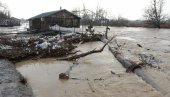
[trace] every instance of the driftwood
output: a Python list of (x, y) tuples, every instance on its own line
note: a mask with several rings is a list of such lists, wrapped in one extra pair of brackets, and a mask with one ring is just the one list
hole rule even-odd
[[(124, 67), (128, 70), (126, 71), (130, 71), (135, 73), (140, 77), (147, 83), (149, 84), (157, 90), (159, 91), (164, 95), (166, 95), (168, 92), (162, 87), (160, 86), (162, 85), (158, 85), (151, 77), (147, 75), (139, 65), (132, 61), (130, 61), (124, 58), (124, 56), (116, 49), (109, 44), (109, 49), (115, 57), (123, 66)], [(104, 38), (101, 38), (101, 41), (105, 43), (107, 43), (108, 40)]]
[(59, 79), (69, 79), (69, 75), (65, 73), (60, 73), (59, 75)]
[(113, 37), (108, 41), (106, 42), (102, 48), (98, 50), (94, 49), (85, 53), (82, 53), (78, 55), (74, 55), (70, 57), (62, 58), (59, 60), (69, 60), (69, 61), (81, 58), (82, 57), (84, 57), (91, 54), (98, 53), (102, 52), (109, 42), (114, 38), (115, 38), (115, 36)]
[(87, 79), (89, 87), (92, 92), (95, 92), (94, 84), (90, 81), (88, 80)]
[(101, 40), (99, 39), (103, 36), (100, 34), (84, 34), (82, 33), (76, 36), (70, 35), (72, 36), (64, 36), (64, 40), (65, 39), (67, 43), (73, 43), (86, 42), (99, 41)]
[(63, 79), (68, 80), (70, 77), (70, 72), (74, 67), (78, 65), (78, 63), (72, 63), (74, 64), (70, 66), (66, 72), (62, 73), (59, 74), (59, 79)]

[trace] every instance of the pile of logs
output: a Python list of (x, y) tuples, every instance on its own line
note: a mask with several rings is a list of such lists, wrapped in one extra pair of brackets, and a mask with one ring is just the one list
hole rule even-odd
[(70, 54), (72, 54), (72, 50), (76, 48), (75, 44), (81, 42), (99, 41), (100, 40), (99, 38), (103, 35), (97, 34), (92, 35), (88, 34), (72, 34), (68, 35), (63, 35), (62, 37), (55, 35), (57, 36), (49, 37), (45, 36), (30, 38), (22, 38), (18, 39), (14, 37), (0, 37), (0, 46), (7, 47), (5, 48), (0, 47), (0, 58), (12, 60), (10, 61), (19, 61), (25, 59), (33, 59), (49, 57), (61, 57), (66, 56)]

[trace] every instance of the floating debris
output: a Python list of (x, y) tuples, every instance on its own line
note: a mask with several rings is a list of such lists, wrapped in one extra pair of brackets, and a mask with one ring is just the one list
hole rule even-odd
[(156, 58), (151, 54), (145, 55), (147, 54), (138, 54), (140, 59), (144, 65), (151, 66), (149, 67), (159, 68), (160, 69), (159, 65), (160, 61), (160, 60)]
[(137, 46), (142, 48), (142, 45), (138, 44), (137, 45)]
[(59, 79), (67, 79), (68, 80), (69, 79), (69, 75), (65, 73), (60, 73), (59, 75)]

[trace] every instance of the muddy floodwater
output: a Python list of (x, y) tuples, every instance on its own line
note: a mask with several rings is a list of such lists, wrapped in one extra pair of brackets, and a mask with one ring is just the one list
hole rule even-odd
[(21, 26), (7, 27), (0, 27), (0, 34), (2, 34), (5, 33), (3, 34), (8, 33), (19, 33), (23, 31), (26, 31), (28, 27), (28, 24), (26, 23), (22, 24), (21, 25)]
[[(145, 71), (159, 84), (163, 86), (165, 90), (169, 92), (163, 95), (136, 75), (132, 73), (126, 73), (126, 71), (118, 61), (114, 57), (109, 51), (107, 46), (102, 53), (93, 54), (80, 59), (75, 62), (67, 61), (60, 61), (53, 58), (47, 59), (31, 60), (20, 62), (16, 64), (17, 68), (22, 75), (27, 78), (28, 81), (31, 86), (36, 97), (170, 97), (170, 68), (169, 62), (170, 54), (170, 30), (166, 29), (159, 30), (159, 29), (132, 28), (120, 28), (112, 27), (109, 33), (109, 37), (114, 35), (118, 35), (116, 39), (118, 43), (122, 46), (121, 50), (125, 57), (134, 61), (138, 61), (139, 59), (138, 54), (144, 53), (145, 54), (152, 54), (155, 58), (159, 59), (158, 65), (159, 65), (161, 69), (146, 67)], [(77, 50), (84, 52), (91, 50), (95, 48), (101, 48), (104, 44), (101, 42), (92, 42), (90, 43), (80, 44)], [(70, 76), (70, 80), (59, 80), (59, 74), (67, 71), (71, 66)], [(96, 30), (103, 31), (106, 29), (103, 27), (96, 27), (95, 31)], [(136, 44), (142, 45), (142, 48), (137, 46)], [(160, 80), (164, 80), (163, 82)]]

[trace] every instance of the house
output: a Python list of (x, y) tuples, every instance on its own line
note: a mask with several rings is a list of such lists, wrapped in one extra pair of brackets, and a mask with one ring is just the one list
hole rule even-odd
[(20, 26), (20, 19), (19, 19), (12, 17), (10, 18), (0, 18), (0, 27), (7, 27)]
[(52, 26), (56, 25), (56, 24), (62, 27), (67, 27), (71, 28), (72, 27), (79, 28), (80, 26), (80, 20), (81, 18), (68, 11), (65, 9), (61, 9), (61, 10), (49, 12), (43, 13), (33, 17), (29, 19), (29, 23), (30, 29), (36, 29), (47, 30)]

